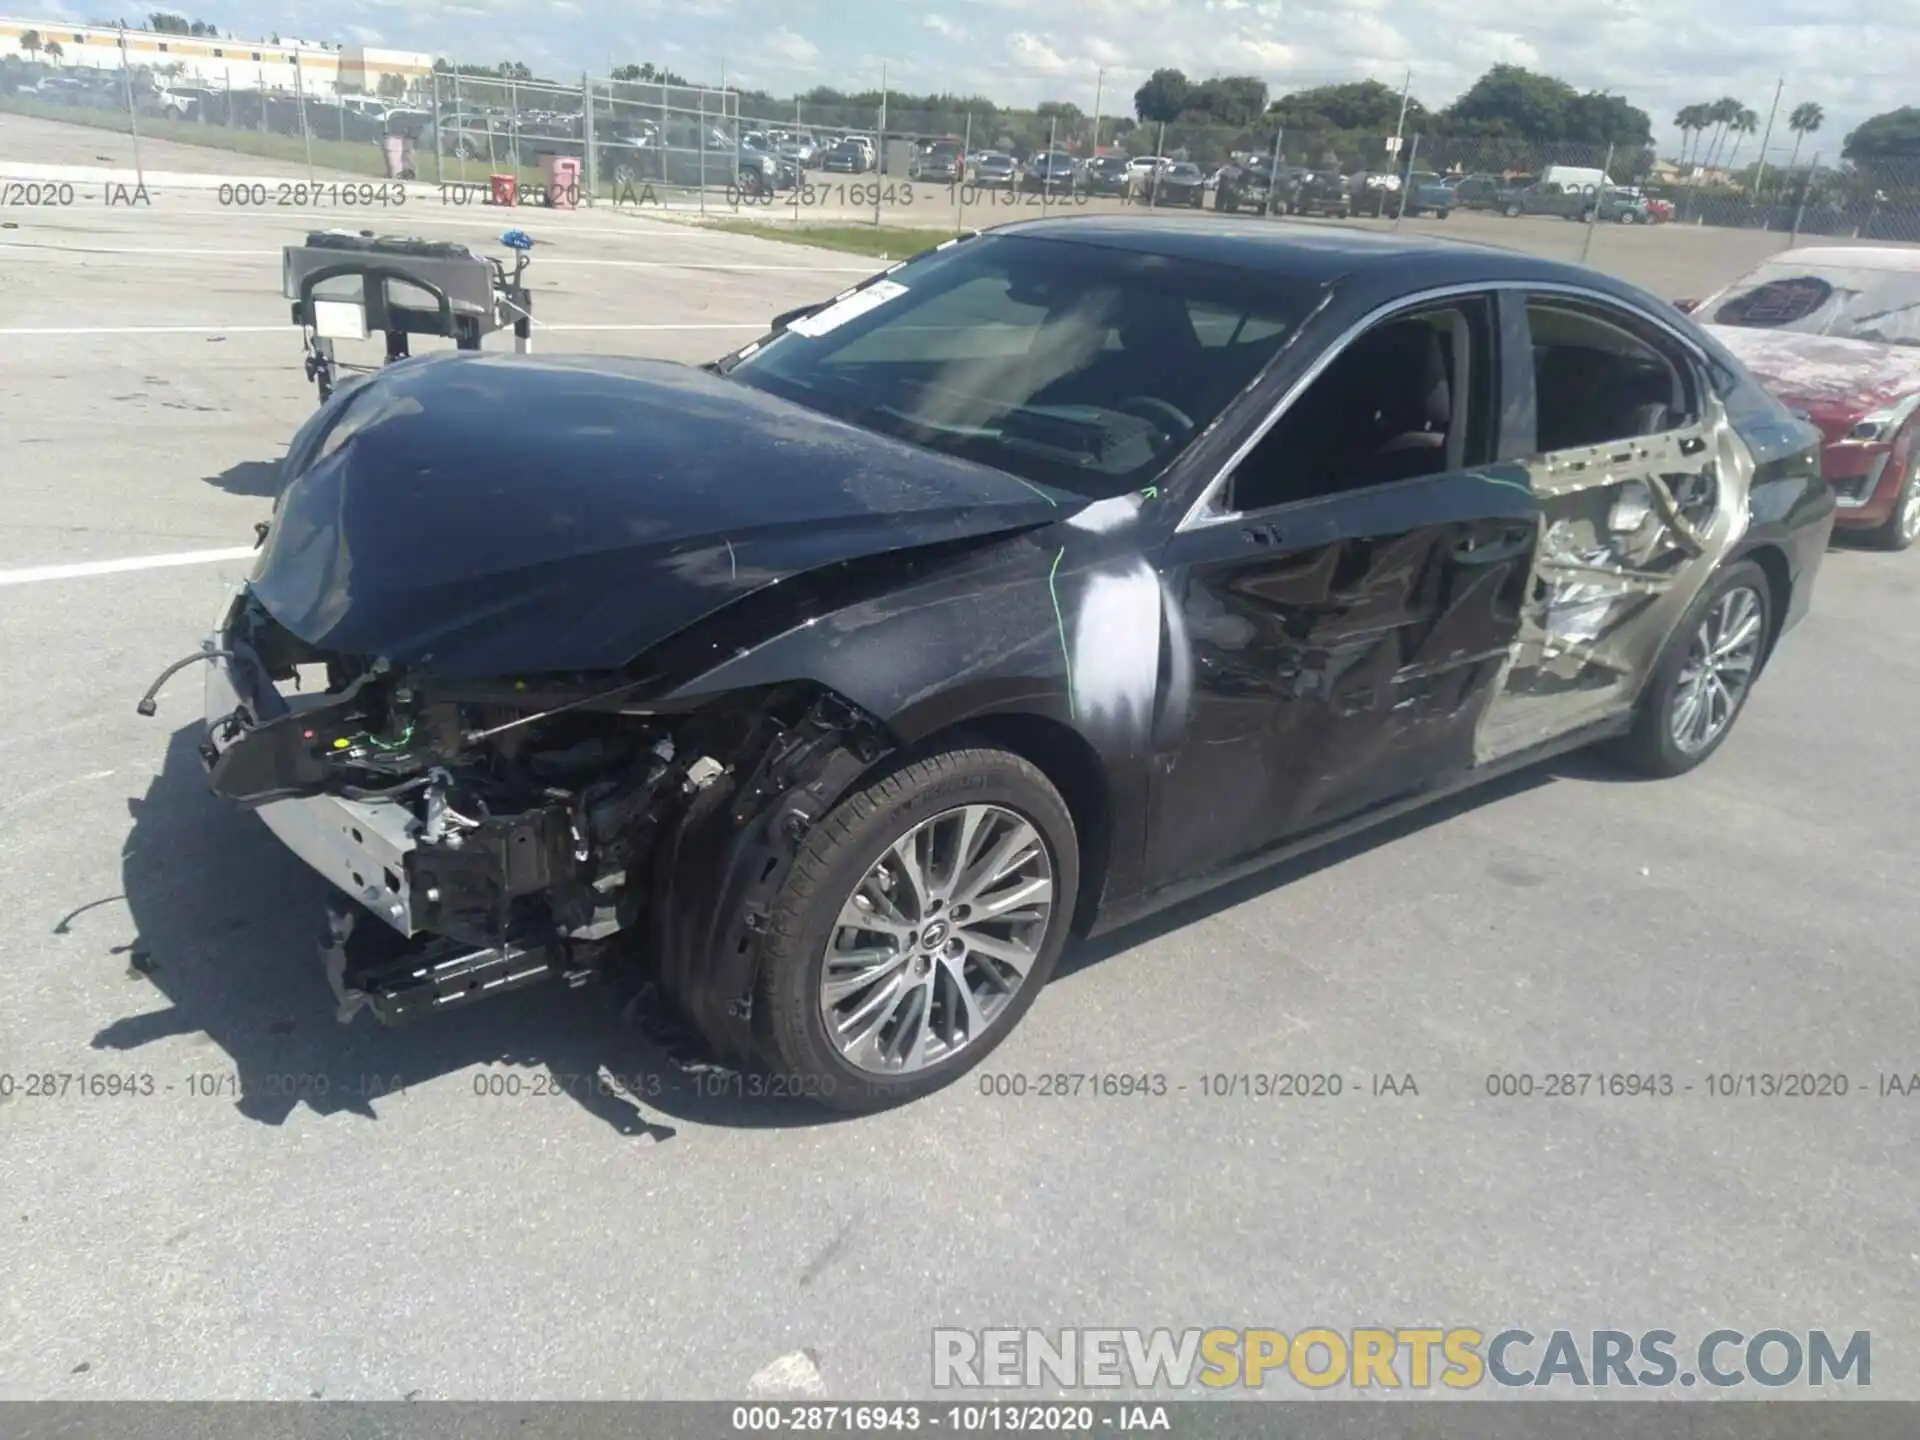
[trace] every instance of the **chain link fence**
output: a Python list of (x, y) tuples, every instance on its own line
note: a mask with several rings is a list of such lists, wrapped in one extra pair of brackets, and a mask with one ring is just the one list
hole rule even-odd
[(1663, 162), (1653, 149), (1439, 133), (1295, 132), (1261, 121), (1242, 126), (1134, 120), (1059, 104), (1027, 110), (869, 98), (833, 105), (744, 94), (738, 89), (593, 77), (562, 83), (447, 70), (368, 94), (338, 94), (327, 84), (270, 83), (266, 67), (237, 62), (181, 76), (178, 67), (138, 63), (123, 46), (118, 68), (68, 66), (54, 41), (0, 62), (0, 109), (116, 131), (130, 138), (134, 166), (158, 139), (241, 151), (318, 181), (347, 176), (406, 179), (445, 186), (455, 204), (493, 201), (508, 181), (517, 198), (731, 216), (757, 221), (963, 230), (1041, 214), (1135, 207), (1451, 228), (1555, 256), (1594, 261), (1630, 227), (1753, 232), (1781, 247), (1803, 237), (1920, 244), (1920, 157), (1850, 161), (1773, 146), (1738, 170)]

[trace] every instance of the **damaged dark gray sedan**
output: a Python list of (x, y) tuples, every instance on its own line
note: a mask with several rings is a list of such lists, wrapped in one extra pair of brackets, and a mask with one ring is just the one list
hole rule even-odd
[(1066, 942), (1513, 768), (1591, 744), (1652, 775), (1684, 773), (1722, 744), (1781, 635), (1805, 613), (1834, 515), (1815, 431), (1766, 394), (1713, 338), (1663, 302), (1596, 273), (1488, 247), (1294, 226), (1079, 217), (1012, 225), (946, 245), (803, 312), (715, 364), (447, 353), (405, 360), (340, 389), (295, 438), (255, 569), (205, 647), (209, 779), (333, 884), (325, 959), (341, 1005), (395, 1020), (541, 979), (580, 984), (635, 964), (721, 1060), (776, 1072), (837, 1108), (865, 1111), (927, 1094), (979, 1063), (1033, 1004)]

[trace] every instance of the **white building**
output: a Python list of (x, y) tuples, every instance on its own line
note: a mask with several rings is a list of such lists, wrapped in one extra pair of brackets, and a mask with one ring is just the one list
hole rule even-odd
[[(171, 83), (222, 89), (300, 90), (313, 97), (376, 92), (383, 78), (391, 75), (409, 84), (432, 75), (431, 55), (361, 46), (330, 46), (323, 42), (246, 40), (74, 25), (67, 21), (0, 18), (0, 58), (51, 59), (45, 48), (50, 43), (58, 45), (57, 60), (61, 66), (95, 69), (180, 66)], [(27, 36), (37, 36), (39, 48), (31, 54), (20, 44)]]

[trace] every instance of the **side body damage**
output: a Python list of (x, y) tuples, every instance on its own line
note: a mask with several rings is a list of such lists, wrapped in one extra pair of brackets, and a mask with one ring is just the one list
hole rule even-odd
[[(1502, 769), (1621, 730), (1679, 623), (1718, 567), (1752, 554), (1780, 589), (1775, 634), (1802, 615), (1832, 515), (1808, 432), (1691, 331), (1674, 333), (1700, 363), (1697, 415), (1645, 441), (1538, 451), (1523, 315), (1470, 257), (1434, 278), (1440, 290), (1483, 279), (1503, 335), (1499, 432), (1486, 463), (1257, 513), (1221, 503), (1236, 464), (1354, 335), (1377, 321), (1405, 279), (1329, 284), (1323, 302), (1265, 371), (1146, 487), (1095, 500), (906, 445), (734, 386), (722, 373), (617, 361), (410, 360), (339, 396), (299, 437), (259, 566), (207, 645), (208, 763), (215, 791), (248, 806), (337, 888), (325, 945), (343, 1017), (364, 1006), (391, 1021), (545, 978), (581, 983), (630, 952), (713, 1049), (738, 1064), (757, 1057), (760, 937), (803, 844), (842, 799), (913, 756), (980, 740), (1032, 760), (1068, 801), (1081, 854), (1074, 926), (1091, 932)], [(480, 423), (506, 406), (509, 386), (560, 407), (550, 432), (581, 437), (554, 456)], [(434, 514), (459, 511), (444, 553), (407, 551)]]

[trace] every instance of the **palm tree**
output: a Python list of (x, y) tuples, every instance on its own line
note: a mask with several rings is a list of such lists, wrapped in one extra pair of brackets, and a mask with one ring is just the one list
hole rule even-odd
[(37, 30), (29, 29), (19, 37), (18, 44), (20, 50), (30, 56), (36, 56), (43, 48), (42, 38)]
[(58, 63), (63, 56), (64, 52), (58, 41), (46, 41), (42, 47), (42, 52), (51, 62)]
[(1795, 138), (1787, 170), (1791, 173), (1797, 160), (1797, 154), (1804, 136), (1818, 132), (1824, 123), (1824, 108), (1817, 103), (1807, 102), (1796, 106), (1789, 116), (1788, 125)]
[(1701, 158), (1701, 147), (1707, 131), (1715, 122), (1714, 107), (1709, 103), (1700, 103), (1689, 107), (1694, 135), (1694, 141), (1691, 159), (1693, 165), (1697, 166)]
[(1706, 117), (1707, 107), (1699, 104), (1691, 104), (1681, 108), (1675, 115), (1673, 123), (1682, 135), (1681, 165), (1686, 166), (1690, 148), (1697, 144), (1698, 137), (1706, 127), (1707, 121)]
[(1709, 122), (1718, 127), (1707, 151), (1706, 168), (1713, 169), (1729, 129), (1740, 118), (1744, 108), (1741, 102), (1733, 97), (1722, 97), (1709, 107)]
[(1726, 167), (1730, 177), (1733, 173), (1733, 162), (1738, 153), (1745, 137), (1758, 130), (1760, 123), (1759, 116), (1751, 109), (1742, 107), (1729, 125), (1728, 130), (1735, 138), (1734, 143), (1728, 155)]

